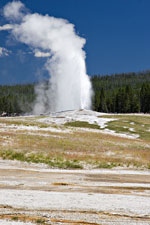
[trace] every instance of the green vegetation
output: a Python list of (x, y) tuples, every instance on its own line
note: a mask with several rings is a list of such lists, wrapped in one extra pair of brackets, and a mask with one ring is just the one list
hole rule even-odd
[(112, 163), (107, 162), (109, 163), (105, 162), (102, 162), (98, 164), (97, 168), (101, 168), (110, 169), (115, 168), (113, 167), (124, 166), (122, 164), (118, 163), (110, 162)]
[(113, 121), (108, 122), (108, 124), (107, 128), (111, 130), (113, 130), (117, 133), (122, 133), (131, 134), (139, 136), (140, 139), (146, 140), (150, 140), (150, 118), (149, 116), (139, 115), (106, 115), (102, 117), (109, 118), (111, 118), (118, 119)]
[(14, 216), (13, 215), (12, 220), (17, 221), (18, 221), (19, 217), (18, 219), (18, 216)]
[(43, 219), (37, 219), (35, 222), (38, 224), (44, 224), (45, 222), (45, 220)]
[(65, 126), (77, 127), (82, 128), (86, 128), (99, 129), (99, 126), (96, 124), (91, 124), (85, 121), (72, 121), (74, 122), (69, 122), (65, 123)]
[(60, 158), (52, 158), (48, 155), (46, 155), (38, 153), (28, 153), (15, 151), (9, 150), (1, 150), (0, 153), (0, 157), (3, 159), (16, 160), (29, 162), (36, 163), (43, 163), (49, 165), (50, 167), (57, 168), (68, 169), (73, 168), (71, 169), (78, 168), (82, 169), (82, 165), (79, 164), (77, 160), (65, 160), (59, 157)]
[[(37, 163), (42, 163), (46, 164), (52, 168), (112, 168), (118, 166), (126, 166), (144, 168), (150, 168), (150, 115), (125, 115), (123, 114), (119, 115), (115, 114), (111, 115), (106, 114), (99, 117), (100, 120), (104, 118), (113, 118), (118, 120), (111, 121), (107, 123), (107, 128), (118, 133), (124, 133), (130, 135), (139, 135), (138, 139), (123, 138), (120, 136), (115, 136), (103, 133), (102, 129), (96, 126), (86, 123), (83, 121), (77, 121), (70, 124), (61, 125), (59, 131), (61, 132), (52, 132), (49, 130), (37, 129), (18, 129), (14, 126), (7, 126), (15, 124), (20, 125), (44, 127), (44, 124), (38, 122), (39, 117), (30, 117), (0, 118), (0, 158), (6, 159), (23, 161)], [(96, 128), (95, 132), (86, 132), (82, 129), (69, 129), (68, 127), (73, 125), (80, 127)], [(64, 132), (66, 126), (71, 132), (68, 133)], [(2, 125), (6, 123), (6, 126)]]
[(93, 101), (93, 109), (96, 111), (102, 112), (121, 113), (131, 113), (140, 112), (149, 113), (150, 111), (150, 71), (145, 71), (147, 72), (136, 73), (120, 74), (116, 74), (109, 76), (100, 76), (96, 75), (91, 78), (95, 95), (94, 94)]
[(6, 86), (0, 86), (0, 114), (3, 114), (1, 113), (6, 112), (8, 115), (15, 114), (27, 113), (32, 111), (32, 105), (35, 99), (34, 86), (34, 84), (28, 84), (24, 85), (18, 85), (10, 86), (4, 85)]

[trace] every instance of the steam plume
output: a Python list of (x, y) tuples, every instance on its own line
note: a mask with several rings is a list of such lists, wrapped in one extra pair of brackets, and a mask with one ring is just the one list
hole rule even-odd
[(63, 19), (54, 18), (47, 15), (44, 16), (37, 13), (32, 14), (28, 13), (24, 14), (22, 12), (25, 7), (20, 1), (13, 1), (12, 3), (8, 3), (4, 8), (4, 16), (12, 21), (17, 21), (17, 23), (11, 24), (11, 33), (17, 40), (30, 46), (37, 57), (37, 53), (41, 52), (45, 53), (47, 57), (47, 61), (44, 68), (48, 71), (50, 78), (46, 87), (43, 83), (36, 87), (36, 91), (37, 97), (36, 102), (34, 108), (34, 113), (38, 114), (47, 112), (52, 111), (59, 111), (85, 108), (89, 109), (91, 106), (91, 99), (92, 91), (91, 84), (89, 78), (86, 73), (85, 58), (85, 52), (83, 51), (83, 47), (85, 43), (85, 39), (78, 36), (75, 32), (74, 25)]

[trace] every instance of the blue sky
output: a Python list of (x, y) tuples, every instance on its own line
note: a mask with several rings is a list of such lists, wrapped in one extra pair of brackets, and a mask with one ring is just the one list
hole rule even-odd
[[(87, 40), (85, 47), (87, 72), (89, 75), (98, 74), (108, 74), (124, 72), (141, 71), (150, 69), (150, 0), (36, 0), (23, 0), (22, 2), (33, 12), (37, 12), (43, 14), (47, 14), (59, 18), (64, 18), (75, 25), (76, 32), (81, 36)], [(32, 54), (28, 54), (29, 50), (28, 47), (13, 40), (7, 31), (0, 31), (0, 47), (8, 49), (11, 53), (7, 54), (3, 54), (0, 58), (0, 84), (25, 83), (35, 81), (39, 77), (46, 76), (46, 72), (41, 69), (46, 59), (42, 58), (35, 58)], [(0, 0), (0, 9), (9, 1), (5, 0)], [(0, 25), (7, 23), (4, 19), (1, 13), (0, 20)]]

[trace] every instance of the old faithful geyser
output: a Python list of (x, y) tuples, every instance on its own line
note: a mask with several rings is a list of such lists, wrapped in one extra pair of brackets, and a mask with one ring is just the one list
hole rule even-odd
[(38, 114), (47, 112), (80, 109), (89, 109), (91, 106), (91, 101), (92, 89), (90, 81), (88, 75), (86, 74), (85, 57), (85, 52), (83, 51), (83, 47), (85, 43), (85, 39), (78, 36), (75, 32), (74, 25), (63, 19), (54, 18), (47, 15), (44, 16), (37, 13), (32, 14), (27, 12), (25, 8), (24, 4), (19, 1), (14, 1), (7, 4), (4, 8), (4, 17), (11, 21), (10, 30), (11, 34), (19, 41), (26, 44), (31, 47), (32, 51), (36, 54), (40, 52), (43, 56), (47, 56), (47, 60), (45, 64), (45, 68), (48, 72), (50, 77), (47, 88), (44, 84), (37, 85), (36, 90), (37, 98), (34, 107), (34, 113)]

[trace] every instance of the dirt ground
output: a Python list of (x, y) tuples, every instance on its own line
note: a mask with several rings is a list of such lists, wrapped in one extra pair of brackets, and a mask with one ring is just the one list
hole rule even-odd
[(147, 170), (130, 170), (118, 168), (109, 170), (108, 169), (94, 170), (66, 170), (50, 169), (43, 165), (23, 163), (16, 161), (0, 160), (0, 224), (7, 225), (11, 224), (16, 225), (50, 224), (75, 224), (89, 224), (122, 225), (129, 224), (150, 225), (150, 172)]

